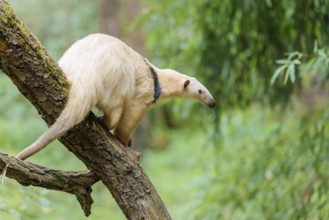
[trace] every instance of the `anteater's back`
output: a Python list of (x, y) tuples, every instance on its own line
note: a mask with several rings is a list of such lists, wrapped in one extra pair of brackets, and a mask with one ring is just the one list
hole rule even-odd
[[(135, 89), (135, 73), (137, 70), (136, 63), (131, 61), (139, 55), (119, 39), (103, 34), (92, 34), (79, 40), (75, 43), (67, 50), (59, 61), (59, 65), (67, 76), (72, 85), (71, 92), (73, 95), (77, 93), (81, 94), (85, 93), (84, 97), (90, 97), (90, 100), (97, 101), (92, 104), (99, 106), (108, 105), (115, 96), (117, 100), (120, 96), (124, 99), (130, 98), (133, 96)], [(110, 105), (115, 106), (116, 102)]]

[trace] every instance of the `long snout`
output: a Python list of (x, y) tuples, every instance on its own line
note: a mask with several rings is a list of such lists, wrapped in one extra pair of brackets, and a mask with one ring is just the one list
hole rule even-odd
[(214, 108), (216, 105), (215, 101), (213, 101), (209, 103), (208, 106), (210, 108)]
[(204, 97), (203, 102), (202, 100), (203, 104), (204, 104), (208, 106), (208, 107), (212, 109), (215, 108), (216, 104), (216, 101), (215, 100), (210, 93), (209, 93), (207, 97)]

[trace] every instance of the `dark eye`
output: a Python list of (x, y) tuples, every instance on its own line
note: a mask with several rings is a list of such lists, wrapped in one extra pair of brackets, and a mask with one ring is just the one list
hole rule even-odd
[(198, 93), (201, 94), (202, 94), (202, 90), (198, 90)]

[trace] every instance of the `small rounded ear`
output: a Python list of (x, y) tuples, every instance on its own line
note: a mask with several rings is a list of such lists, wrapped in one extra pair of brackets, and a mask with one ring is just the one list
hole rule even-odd
[(186, 89), (190, 83), (190, 80), (186, 80), (184, 83), (184, 89)]

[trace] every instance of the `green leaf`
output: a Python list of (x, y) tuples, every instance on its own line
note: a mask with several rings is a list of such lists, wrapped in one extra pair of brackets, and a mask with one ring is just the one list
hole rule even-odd
[(281, 64), (288, 64), (292, 61), (284, 59), (279, 59), (281, 60), (276, 60), (276, 63)]
[(288, 81), (289, 77), (289, 68), (287, 68), (285, 72), (284, 83), (285, 85)]
[(294, 51), (294, 52), (289, 53), (288, 58), (289, 59), (291, 60), (294, 56), (298, 56), (299, 54), (299, 52), (298, 51)]
[(265, 2), (268, 7), (272, 7), (272, 5), (273, 5), (271, 0), (266, 0)]
[(275, 81), (280, 74), (287, 66), (288, 65), (285, 65), (281, 66), (277, 69), (276, 70), (273, 75), (271, 79), (271, 84), (274, 84)]
[(289, 67), (289, 74), (291, 82), (294, 83), (296, 78), (295, 73), (295, 65), (293, 64), (292, 63)]
[(296, 59), (292, 62), (294, 63), (292, 64), (299, 65), (301, 64), (300, 60)]
[(295, 52), (288, 53), (288, 59), (291, 60), (294, 58), (297, 59), (301, 59), (303, 55), (303, 54), (298, 51), (293, 51)]
[(314, 53), (317, 53), (318, 51), (318, 44), (316, 39), (314, 43), (314, 48), (313, 49)]

